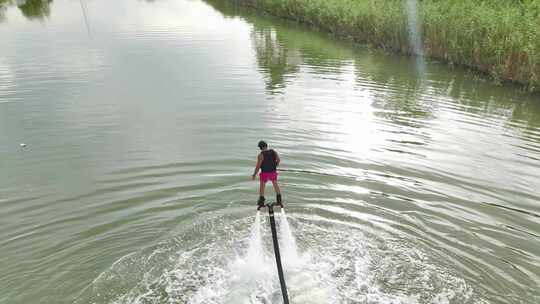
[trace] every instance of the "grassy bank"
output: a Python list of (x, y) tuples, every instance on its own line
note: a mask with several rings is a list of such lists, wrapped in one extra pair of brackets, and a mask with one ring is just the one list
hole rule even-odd
[[(511, 81), (523, 84), (531, 90), (540, 91), (540, 0), (423, 0), (418, 2), (419, 25), (423, 42), (425, 55), (448, 62), (452, 65), (462, 65), (488, 74), (498, 81)], [(349, 37), (360, 42), (366, 42), (378, 47), (404, 53), (411, 53), (412, 49), (409, 40), (406, 0), (223, 0), (257, 8), (270, 14), (309, 24), (337, 35)]]

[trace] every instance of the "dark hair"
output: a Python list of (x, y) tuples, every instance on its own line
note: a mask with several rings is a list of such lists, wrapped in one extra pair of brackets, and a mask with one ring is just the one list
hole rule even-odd
[(268, 147), (267, 143), (265, 141), (261, 140), (260, 142), (259, 140), (258, 147), (262, 150)]

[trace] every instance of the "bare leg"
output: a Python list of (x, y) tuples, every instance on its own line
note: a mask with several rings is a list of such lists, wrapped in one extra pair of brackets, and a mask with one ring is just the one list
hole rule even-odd
[(272, 181), (273, 186), (276, 193), (277, 194), (281, 194), (279, 186), (277, 182), (278, 181)]
[(276, 179), (276, 181), (272, 181), (273, 186), (276, 193), (276, 204), (283, 208), (282, 199), (280, 189), (278, 184)]
[(259, 199), (257, 203), (258, 207), (257, 210), (261, 209), (260, 208), (264, 207), (264, 201), (265, 203), (264, 194), (265, 188), (265, 184), (261, 179), (260, 183), (259, 194), (260, 194)]
[(264, 184), (261, 180), (260, 185), (259, 193), (261, 197), (264, 197), (265, 187), (265, 182)]

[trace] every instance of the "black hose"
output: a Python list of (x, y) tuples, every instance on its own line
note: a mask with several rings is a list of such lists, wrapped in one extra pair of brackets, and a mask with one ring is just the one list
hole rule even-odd
[(284, 304), (289, 304), (288, 295), (284, 277), (279, 248), (275, 223), (273, 207), (273, 204), (268, 204), (267, 206), (269, 211), (270, 223), (272, 235), (274, 251), (275, 255), (278, 273), (279, 278), (283, 297)]

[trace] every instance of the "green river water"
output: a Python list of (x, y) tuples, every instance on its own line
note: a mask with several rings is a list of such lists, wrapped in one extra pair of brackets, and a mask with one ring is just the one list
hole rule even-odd
[[(292, 303), (366, 303), (477, 304), (540, 303), (540, 98), (510, 86), (501, 87), (473, 74), (432, 61), (425, 62), (425, 76), (419, 78), (415, 60), (336, 40), (310, 29), (213, 0), (106, 1), (102, 0), (0, 0), (0, 304), (68, 303), (281, 303), (267, 219), (255, 212), (258, 183), (250, 180), (260, 139), (265, 139), (282, 157), (280, 176), (287, 214), (278, 214), (285, 272)], [(267, 199), (274, 200), (269, 186)]]

